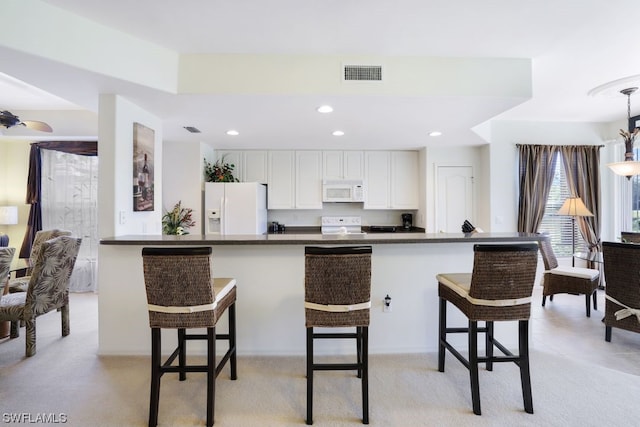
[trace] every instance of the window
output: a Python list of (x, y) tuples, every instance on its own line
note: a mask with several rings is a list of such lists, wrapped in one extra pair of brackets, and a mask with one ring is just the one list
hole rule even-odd
[(42, 164), (41, 181), (41, 193), (42, 223), (43, 229), (57, 228), (71, 231), (74, 236), (82, 237), (82, 243), (69, 284), (70, 291), (75, 292), (97, 291), (97, 261), (98, 243), (97, 220), (97, 190), (98, 156), (91, 156), (77, 155), (54, 150), (42, 149), (41, 154)]
[[(631, 215), (631, 219), (632, 231), (636, 232), (640, 232), (640, 176), (636, 175), (631, 178), (632, 186)], [(640, 148), (634, 148), (634, 159), (640, 159)]]
[(587, 246), (580, 233), (577, 220), (574, 222), (572, 217), (556, 214), (566, 199), (571, 196), (566, 180), (566, 176), (563, 163), (559, 153), (556, 153), (557, 158), (553, 181), (549, 193), (543, 219), (539, 227), (539, 232), (549, 234), (552, 247), (557, 257), (571, 257), (573, 249), (573, 239), (575, 235), (575, 252), (587, 250)]

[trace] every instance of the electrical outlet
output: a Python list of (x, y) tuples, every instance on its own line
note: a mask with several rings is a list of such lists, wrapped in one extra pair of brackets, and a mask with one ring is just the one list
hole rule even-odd
[(391, 299), (389, 295), (387, 294), (385, 298), (383, 300), (383, 312), (386, 313), (390, 313), (392, 310)]

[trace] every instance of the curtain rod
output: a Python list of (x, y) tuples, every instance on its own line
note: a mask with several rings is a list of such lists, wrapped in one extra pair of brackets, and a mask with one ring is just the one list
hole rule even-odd
[(527, 144), (515, 143), (515, 146), (519, 147), (522, 146), (530, 145), (551, 146), (572, 147), (574, 146), (599, 147), (601, 148), (606, 146), (603, 144), (599, 145), (587, 144), (580, 145), (580, 144), (533, 144)]

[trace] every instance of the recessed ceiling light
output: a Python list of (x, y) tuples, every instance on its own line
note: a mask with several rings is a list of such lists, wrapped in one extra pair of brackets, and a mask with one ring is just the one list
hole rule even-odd
[(443, 135), (442, 134), (442, 132), (438, 131), (433, 131), (429, 133), (429, 136), (434, 137)]
[(235, 136), (239, 135), (239, 132), (235, 130), (228, 130), (226, 133), (226, 134), (231, 136)]
[(344, 132), (340, 130), (337, 130), (332, 133), (333, 136), (343, 136), (345, 133)]
[(317, 111), (321, 113), (329, 113), (333, 112), (333, 108), (329, 105), (324, 105), (317, 108)]

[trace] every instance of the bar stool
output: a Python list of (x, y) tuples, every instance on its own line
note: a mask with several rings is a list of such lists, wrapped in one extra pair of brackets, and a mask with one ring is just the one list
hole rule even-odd
[[(313, 421), (313, 379), (314, 371), (336, 370), (355, 370), (362, 383), (363, 424), (369, 424), (368, 407), (368, 327), (370, 320), (371, 258), (372, 246), (360, 246), (356, 247), (305, 247), (305, 295), (306, 341), (307, 411), (306, 424), (311, 425)], [(314, 363), (314, 339), (356, 339), (356, 363)], [(330, 333), (326, 332), (314, 332), (314, 327), (330, 328), (345, 327), (355, 327), (355, 332)]]
[[(481, 415), (478, 373), (478, 365), (486, 362), (486, 370), (492, 371), (494, 362), (514, 362), (519, 368), (525, 409), (526, 413), (533, 413), (528, 346), (528, 320), (530, 316), (531, 299), (536, 271), (538, 246), (534, 244), (518, 244), (516, 245), (474, 245), (473, 273), (438, 274), (439, 314), (439, 341), (438, 370), (444, 373), (445, 357), (445, 349), (449, 350), (470, 372), (470, 376), (473, 412), (477, 415)], [(519, 354), (515, 355), (494, 338), (494, 321), (517, 321), (519, 325)], [(447, 327), (447, 302), (453, 303), (468, 319), (468, 328)], [(468, 333), (469, 360), (465, 359), (447, 340), (447, 333)], [(485, 357), (478, 357), (478, 333), (485, 333)], [(502, 352), (505, 356), (494, 356), (494, 346)], [(485, 327), (478, 327), (478, 321), (485, 321)]]
[[(179, 373), (179, 381), (186, 380), (186, 372), (207, 372), (207, 426), (212, 426), (214, 422), (215, 390), (215, 379), (229, 360), (232, 381), (237, 378), (236, 359), (235, 305), (236, 297), (235, 278), (212, 278), (211, 257), (212, 249), (208, 246), (194, 248), (143, 248), (142, 252), (145, 284), (147, 297), (152, 340), (152, 362), (149, 419), (149, 427), (157, 426), (160, 389), (160, 379), (165, 372)], [(186, 365), (186, 340), (207, 340), (207, 365)], [(161, 357), (161, 329), (177, 329), (178, 339), (178, 346), (163, 363)], [(216, 334), (215, 325), (226, 309), (228, 313), (229, 330), (227, 334)], [(228, 340), (229, 348), (216, 366), (216, 340)], [(186, 328), (206, 328), (206, 334), (186, 334)], [(172, 365), (177, 356), (178, 366)]]

